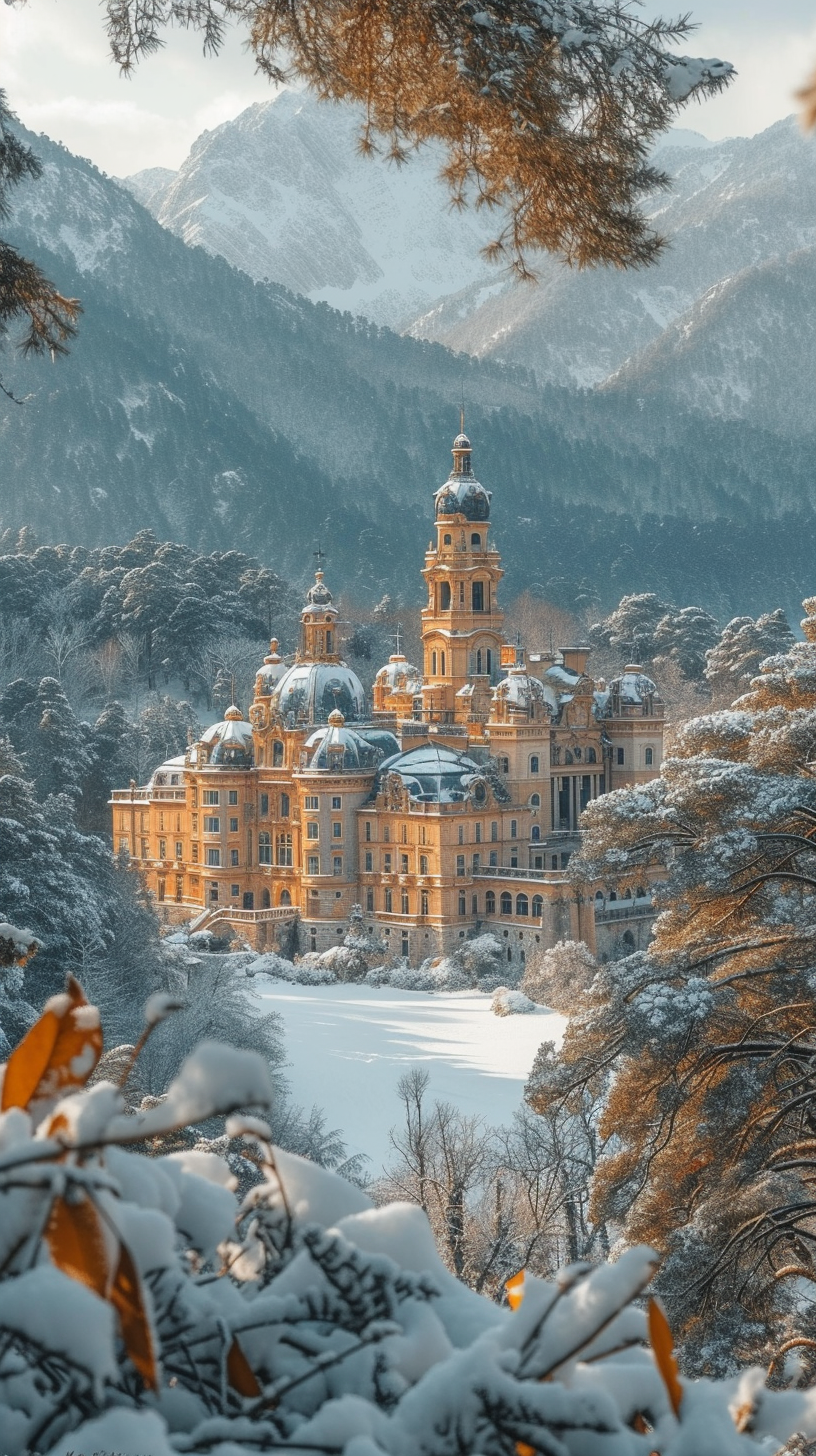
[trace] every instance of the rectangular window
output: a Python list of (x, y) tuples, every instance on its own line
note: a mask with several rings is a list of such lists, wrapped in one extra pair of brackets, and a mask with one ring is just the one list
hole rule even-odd
[(475, 613), (484, 611), (484, 582), (475, 580), (472, 584), (472, 609)]
[(209, 886), (209, 898), (210, 902), (218, 902), (219, 896), (219, 887), (217, 882), (211, 882)]
[(406, 916), (409, 912), (409, 898), (407, 889), (401, 892), (401, 913)]
[(617, 750), (617, 765), (624, 765), (625, 760), (624, 749), (620, 746)]
[(390, 826), (386, 823), (383, 827), (383, 843), (390, 843)]
[(342, 804), (342, 800), (340, 796), (332, 796), (332, 809), (337, 810), (341, 808)]
[(230, 833), (237, 833), (239, 829), (239, 822), (238, 818), (232, 817), (229, 820), (229, 829)]
[(235, 849), (230, 849), (230, 865), (236, 868), (239, 864), (239, 851)]
[(392, 913), (393, 898), (391, 889), (386, 888), (384, 895), (384, 903), (385, 913)]
[(230, 889), (230, 894), (232, 898), (238, 898), (240, 894), (240, 886), (237, 884), (231, 884)]
[(233, 806), (238, 804), (239, 800), (237, 790), (228, 790), (228, 804)]
[(365, 854), (365, 872), (373, 872), (373, 855), (371, 851), (367, 851)]
[(204, 829), (205, 833), (220, 833), (220, 817), (214, 816), (204, 816)]
[(464, 826), (460, 824), (458, 827), (458, 842), (461, 846), (465, 841), (464, 832)]
[(473, 915), (476, 916), (478, 913), (478, 897), (475, 893), (472, 897), (471, 910)]
[(510, 836), (512, 840), (518, 837), (518, 828), (517, 821), (513, 818), (510, 823)]
[(314, 811), (319, 809), (319, 796), (307, 795), (304, 801), (305, 809)]
[(332, 837), (335, 839), (342, 839), (343, 835), (343, 827), (342, 822), (334, 821), (332, 823)]
[(206, 864), (213, 867), (220, 866), (221, 861), (220, 856), (220, 849), (208, 847), (206, 850)]
[(473, 855), (472, 866), (472, 872), (474, 875), (478, 873), (480, 869), (480, 856), (478, 853)]
[(277, 836), (277, 865), (287, 867), (292, 866), (293, 861), (292, 837), (291, 833), (282, 833)]
[(489, 865), (492, 867), (497, 867), (498, 863), (498, 851), (489, 851)]
[(419, 871), (421, 876), (427, 876), (429, 863), (428, 856), (423, 854), (420, 857)]
[(315, 821), (307, 821), (306, 828), (306, 836), (307, 840), (315, 841), (319, 839), (319, 824)]
[(366, 842), (371, 842), (371, 825), (370, 821), (365, 821), (365, 830), (364, 837)]
[(456, 855), (456, 873), (457, 877), (461, 877), (465, 875), (465, 858), (464, 854)]
[(482, 843), (482, 826), (480, 822), (475, 825), (475, 843)]
[(333, 858), (333, 875), (338, 877), (342, 876), (343, 870), (343, 863), (342, 856), (335, 855)]
[(420, 845), (425, 845), (426, 841), (426, 828), (423, 823), (419, 828), (419, 841)]
[(400, 858), (401, 864), (401, 873), (406, 875), (409, 871), (409, 856), (406, 854), (401, 854)]
[(203, 804), (212, 806), (215, 805), (219, 805), (219, 790), (205, 789), (202, 795), (202, 800)]
[(429, 897), (427, 891), (421, 891), (421, 914), (423, 917), (427, 917), (429, 913)]
[(260, 796), (260, 805), (259, 807), (260, 817), (267, 817), (269, 813), (269, 795), (263, 792)]
[(466, 896), (464, 892), (459, 892), (458, 899), (458, 912), (460, 916), (466, 915)]
[(307, 873), (312, 876), (316, 876), (319, 875), (319, 857), (314, 855), (309, 855), (307, 858)]
[(124, 852), (128, 851), (129, 847), (129, 842), (127, 836), (122, 836), (119, 840), (119, 846), (120, 852)]
[(159, 846), (158, 857), (163, 860), (167, 858), (167, 847), (165, 839), (159, 839)]
[(370, 912), (374, 912), (374, 892), (373, 888), (368, 888), (366, 891), (366, 910)]
[(491, 842), (498, 842), (498, 823), (494, 820), (491, 824)]
[(175, 846), (175, 858), (180, 861), (183, 857), (183, 841), (176, 841)]
[(390, 853), (385, 853), (383, 859), (383, 869), (384, 873), (391, 873), (392, 869), (392, 857)]

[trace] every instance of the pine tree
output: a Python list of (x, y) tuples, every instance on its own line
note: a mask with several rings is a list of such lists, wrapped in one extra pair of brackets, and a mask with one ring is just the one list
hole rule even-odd
[(730, 708), (690, 721), (677, 734), (677, 750), (654, 782), (598, 800), (585, 814), (586, 840), (575, 872), (593, 877), (624, 870), (634, 881), (654, 859), (667, 866), (654, 942), (648, 951), (599, 969), (582, 1007), (570, 1019), (557, 1072), (531, 1102), (544, 1109), (588, 1083), (604, 1067), (612, 1070), (601, 1130), (610, 1143), (594, 1177), (594, 1217), (618, 1224), (626, 1241), (648, 1240), (667, 1257), (660, 1280), (674, 1323), (684, 1334), (689, 1364), (711, 1369), (778, 1348), (792, 1323), (800, 1336), (816, 1336), (809, 1302), (793, 1309), (789, 1278), (816, 1279), (816, 1203), (809, 1189), (816, 1160), (816, 1036), (812, 1014), (816, 988), (816, 673), (816, 598), (806, 603), (805, 641), (767, 661), (749, 691)]
[(711, 685), (715, 700), (726, 703), (747, 688), (764, 658), (787, 650), (794, 641), (784, 610), (779, 608), (774, 611), (760, 616), (755, 620), (748, 616), (734, 618), (724, 628), (719, 639), (706, 654), (705, 677)]

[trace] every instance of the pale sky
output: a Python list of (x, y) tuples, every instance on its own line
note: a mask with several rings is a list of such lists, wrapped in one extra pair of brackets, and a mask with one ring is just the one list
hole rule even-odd
[[(199, 38), (182, 32), (170, 32), (164, 51), (143, 61), (132, 79), (122, 79), (108, 58), (101, 5), (95, 0), (30, 0), (26, 6), (8, 4), (0, 4), (0, 83), (21, 120), (34, 131), (43, 131), (112, 175), (123, 176), (150, 166), (179, 167), (195, 137), (273, 94), (268, 82), (256, 74), (238, 33), (234, 33), (218, 58), (203, 58)], [(752, 135), (794, 110), (793, 94), (816, 60), (816, 13), (810, 0), (735, 0), (692, 0), (692, 13), (700, 28), (684, 49), (691, 55), (729, 59), (741, 74), (723, 96), (688, 106), (676, 123), (716, 139), (733, 135)], [(675, 15), (672, 6), (646, 2), (643, 13)]]

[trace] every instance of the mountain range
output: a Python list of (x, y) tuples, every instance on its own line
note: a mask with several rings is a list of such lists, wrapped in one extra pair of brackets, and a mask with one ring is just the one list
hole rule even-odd
[[(143, 526), (203, 549), (247, 549), (295, 580), (306, 580), (316, 539), (330, 546), (329, 579), (350, 597), (419, 597), (421, 556), (431, 528), (432, 491), (446, 475), (463, 391), (479, 475), (494, 492), (494, 527), (507, 571), (506, 594), (530, 587), (567, 606), (612, 604), (624, 591), (654, 590), (678, 602), (700, 601), (722, 616), (783, 604), (793, 610), (812, 582), (812, 440), (807, 428), (783, 427), (773, 410), (722, 419), (705, 398), (676, 401), (683, 337), (650, 364), (652, 396), (642, 376), (610, 371), (598, 390), (540, 381), (530, 366), (462, 353), (296, 294), (278, 280), (255, 281), (246, 269), (161, 225), (132, 192), (46, 137), (20, 131), (44, 162), (43, 177), (20, 185), (6, 235), (85, 308), (71, 356), (57, 363), (4, 356), (3, 378), (26, 403), (0, 403), (0, 524), (32, 524), (42, 539), (98, 544), (125, 539)], [(763, 282), (739, 275), (715, 306), (745, 308)], [(417, 295), (430, 296), (423, 242), (417, 244)], [(423, 215), (416, 186), (417, 238), (434, 236), (434, 217)], [(807, 354), (806, 309), (799, 301), (802, 348), (790, 366), (792, 378)], [(318, 238), (323, 212), (309, 204), (297, 214)], [(340, 248), (344, 231), (335, 218), (333, 247)]]
[[(497, 218), (486, 209), (454, 212), (439, 174), (440, 157), (430, 148), (400, 167), (359, 154), (360, 115), (352, 107), (323, 104), (303, 92), (285, 91), (198, 138), (178, 172), (145, 172), (125, 180), (163, 226), (257, 278), (271, 279), (307, 296), (479, 358), (492, 358), (531, 369), (538, 382), (589, 387), (614, 379), (615, 389), (634, 388), (641, 397), (670, 390), (681, 404), (729, 418), (747, 418), (758, 408), (766, 421), (785, 430), (811, 432), (816, 420), (809, 362), (816, 362), (811, 333), (812, 310), (798, 308), (803, 289), (816, 284), (816, 201), (812, 184), (814, 145), (790, 117), (755, 137), (712, 143), (694, 131), (669, 132), (653, 160), (672, 178), (671, 190), (652, 199), (647, 209), (668, 243), (660, 264), (646, 270), (598, 269), (580, 272), (545, 254), (534, 259), (538, 286), (519, 286), (483, 260), (481, 251), (498, 230)], [(754, 297), (761, 295), (761, 335), (754, 339)], [(806, 367), (794, 371), (789, 354), (792, 330), (797, 361)], [(722, 373), (712, 381), (713, 350)]]

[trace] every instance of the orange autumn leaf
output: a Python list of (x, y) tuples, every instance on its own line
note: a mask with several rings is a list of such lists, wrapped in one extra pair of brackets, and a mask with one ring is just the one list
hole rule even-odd
[(103, 1231), (97, 1210), (86, 1195), (78, 1202), (68, 1202), (60, 1196), (55, 1199), (45, 1233), (51, 1259), (55, 1266), (68, 1276), (86, 1285), (104, 1299), (107, 1295), (110, 1271), (108, 1254)]
[(665, 1385), (674, 1414), (678, 1418), (683, 1397), (683, 1390), (680, 1383), (677, 1363), (674, 1355), (673, 1338), (668, 1321), (661, 1307), (655, 1299), (650, 1299), (648, 1307), (648, 1327), (649, 1339), (657, 1367)]
[(262, 1389), (237, 1339), (233, 1338), (227, 1358), (227, 1376), (232, 1387), (240, 1394), (247, 1397), (256, 1397), (262, 1395)]
[(118, 1311), (124, 1343), (129, 1357), (142, 1378), (147, 1388), (157, 1391), (159, 1386), (158, 1369), (151, 1327), (145, 1308), (140, 1279), (132, 1257), (125, 1246), (121, 1244), (117, 1270), (109, 1295), (110, 1300)]
[(524, 1270), (521, 1270), (505, 1282), (505, 1286), (508, 1302), (512, 1310), (516, 1310), (521, 1304), (523, 1297), (524, 1278), (525, 1278)]
[(97, 1009), (89, 1006), (79, 983), (69, 974), (65, 993), (51, 998), (41, 1016), (12, 1053), (6, 1066), (0, 1111), (15, 1107), (27, 1108), (31, 1102), (45, 1097), (53, 1098), (85, 1085), (102, 1052), (102, 1035)]

